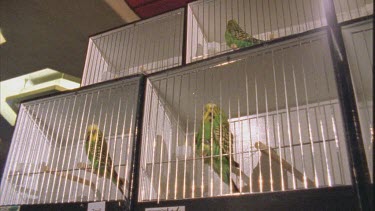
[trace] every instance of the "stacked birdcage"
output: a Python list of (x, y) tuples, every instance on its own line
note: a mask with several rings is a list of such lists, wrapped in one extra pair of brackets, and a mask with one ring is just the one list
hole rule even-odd
[(101, 200), (123, 200), (129, 197), (130, 192), (133, 150), (136, 133), (135, 128), (136, 123), (137, 103), (139, 88), (139, 78), (128, 79), (61, 95), (23, 103), (20, 110), (16, 128), (13, 138), (2, 186), (2, 193), (1, 200), (2, 204), (37, 204), (96, 201)]
[[(125, 207), (139, 210), (166, 205), (170, 210), (227, 209), (226, 203), (233, 202), (232, 209), (268, 209), (274, 202), (284, 208), (290, 206), (291, 198), (310, 197), (315, 200), (298, 205), (322, 208), (314, 193), (320, 193), (327, 202), (324, 208), (334, 209), (355, 204), (353, 186), (362, 207), (366, 208), (366, 190), (358, 186), (372, 183), (368, 175), (372, 170), (373, 131), (372, 65), (373, 1), (343, 0), (326, 1), (260, 0), (207, 0), (190, 3), (184, 8), (90, 37), (81, 90), (22, 103), (1, 185), (0, 205), (21, 205), (104, 201), (127, 202)], [(268, 205), (252, 203), (271, 196), (281, 199), (277, 203), (271, 200)]]
[(136, 74), (148, 74), (181, 65), (182, 61), (183, 26), (184, 10), (180, 9), (156, 17), (131, 24), (103, 33), (90, 37), (88, 51), (82, 81), (82, 86), (93, 84), (100, 82)]
[[(148, 78), (143, 125), (142, 151), (140, 195), (141, 201), (195, 198), (233, 194), (292, 190), (351, 184), (344, 139), (342, 119), (336, 89), (335, 79), (326, 36), (323, 31), (310, 35), (248, 51), (228, 57), (183, 68), (178, 71), (155, 75)], [(221, 148), (226, 145), (232, 146), (226, 151), (214, 152), (215, 147)], [(232, 161), (227, 162), (228, 152)], [(227, 175), (232, 179), (225, 179)], [(319, 78), (323, 75), (325, 80)]]
[(231, 25), (231, 21), (235, 21), (241, 28), (254, 38), (255, 44), (257, 44), (278, 38), (300, 33), (317, 28), (323, 27), (327, 24), (322, 0), (314, 1), (274, 1), (252, 0), (248, 1), (244, 0), (234, 1), (219, 0), (209, 1), (198, 1), (188, 6), (188, 22), (187, 61), (192, 62), (203, 59), (234, 50), (239, 47), (234, 43), (228, 44), (229, 37), (226, 32)]

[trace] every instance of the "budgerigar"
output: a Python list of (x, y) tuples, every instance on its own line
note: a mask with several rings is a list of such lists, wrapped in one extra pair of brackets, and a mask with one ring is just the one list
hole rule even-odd
[(109, 155), (107, 144), (106, 140), (104, 139), (103, 134), (100, 130), (97, 125), (93, 124), (88, 127), (87, 132), (85, 144), (85, 150), (91, 163), (93, 167), (92, 171), (97, 174), (101, 177), (104, 176), (112, 181), (119, 188), (120, 192), (124, 195), (124, 180), (121, 178), (119, 178), (117, 173), (112, 167), (112, 161)]
[[(208, 157), (203, 161), (208, 164), (211, 164), (211, 142), (212, 144), (212, 157), (213, 169), (220, 177), (220, 168), (222, 171), (222, 181), (228, 185), (232, 185), (232, 192), (239, 192), (239, 189), (233, 181), (230, 181), (230, 177), (231, 171), (237, 174), (239, 172), (239, 164), (234, 161), (233, 155), (229, 156), (229, 153), (233, 153), (233, 135), (230, 133), (228, 120), (226, 116), (220, 109), (217, 105), (212, 103), (205, 104), (204, 112), (203, 121), (201, 128), (198, 132), (196, 136), (196, 151), (200, 157), (201, 156)], [(222, 154), (222, 159), (220, 156), (220, 149)], [(221, 165), (221, 158), (223, 163)], [(202, 151), (202, 146), (203, 148), (203, 154)], [(232, 150), (229, 148), (232, 147)]]
[(253, 45), (261, 43), (262, 41), (253, 37), (245, 32), (238, 24), (235, 20), (229, 20), (226, 27), (225, 36), (226, 43), (230, 48), (234, 49), (252, 46)]

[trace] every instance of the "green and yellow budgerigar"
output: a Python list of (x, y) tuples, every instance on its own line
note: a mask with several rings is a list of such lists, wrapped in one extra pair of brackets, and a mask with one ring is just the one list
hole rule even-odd
[(226, 27), (225, 36), (226, 43), (230, 48), (235, 49), (240, 48), (249, 47), (256, 44), (260, 44), (262, 41), (253, 37), (244, 31), (235, 20), (229, 20)]
[(114, 168), (112, 168), (112, 161), (109, 155), (109, 153), (106, 140), (104, 139), (103, 134), (100, 130), (97, 125), (93, 124), (93, 125), (88, 126), (86, 137), (85, 146), (85, 150), (91, 163), (93, 167), (92, 171), (102, 177), (104, 176), (112, 181), (116, 186), (118, 182), (118, 187), (121, 193), (124, 195), (124, 180), (118, 177), (118, 175)]
[[(213, 169), (220, 177), (220, 169), (222, 174), (222, 179), (225, 184), (232, 186), (232, 192), (239, 192), (239, 189), (233, 181), (230, 181), (231, 170), (236, 174), (240, 172), (238, 163), (234, 161), (233, 155), (228, 155), (233, 152), (233, 135), (230, 133), (228, 120), (226, 116), (220, 109), (217, 105), (212, 103), (205, 104), (204, 111), (203, 120), (201, 128), (196, 135), (196, 151), (198, 155), (206, 157), (203, 161), (207, 164), (211, 164), (211, 154), (212, 158)], [(222, 154), (222, 158), (220, 158), (220, 150)], [(212, 155), (211, 152), (211, 146), (212, 148)], [(230, 147), (232, 148), (230, 151)]]

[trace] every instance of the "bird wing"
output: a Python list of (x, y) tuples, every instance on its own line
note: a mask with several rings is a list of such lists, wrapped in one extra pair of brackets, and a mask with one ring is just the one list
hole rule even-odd
[[(102, 142), (101, 150), (97, 151), (97, 159), (100, 159), (100, 164), (102, 169), (104, 169), (105, 168), (107, 172), (105, 172), (109, 175), (111, 171), (112, 165), (112, 161), (110, 156), (109, 155), (108, 146), (107, 142), (104, 138), (100, 136), (100, 140), (102, 140)], [(101, 158), (100, 156), (101, 153)]]
[[(214, 129), (214, 141), (215, 139), (217, 145), (220, 146), (220, 133), (221, 135), (221, 140), (222, 152), (223, 156), (231, 154), (234, 152), (233, 147), (233, 139), (234, 139), (233, 135), (230, 131), (229, 127), (229, 123), (225, 116), (221, 114), (221, 124), (219, 123), (216, 127), (212, 128)], [(232, 159), (232, 163), (235, 167), (239, 166), (237, 162), (234, 161), (233, 156), (234, 155), (231, 155)], [(220, 120), (220, 117), (217, 119)]]
[(233, 35), (234, 35), (236, 39), (241, 40), (246, 40), (250, 37), (249, 34), (248, 34), (238, 26), (239, 27), (237, 27), (232, 31), (234, 31)]
[(222, 146), (222, 153), (227, 155), (230, 153), (229, 150), (230, 141), (232, 146), (233, 139), (231, 138), (233, 137), (229, 129), (229, 124), (225, 116), (221, 113), (219, 113), (217, 117), (213, 118), (215, 119), (215, 124), (213, 128), (214, 139), (217, 145)]
[(253, 37), (247, 33), (238, 25), (232, 30), (232, 33), (235, 38), (235, 39), (244, 41), (251, 42), (257, 44), (257, 43), (261, 43), (261, 40), (257, 39)]

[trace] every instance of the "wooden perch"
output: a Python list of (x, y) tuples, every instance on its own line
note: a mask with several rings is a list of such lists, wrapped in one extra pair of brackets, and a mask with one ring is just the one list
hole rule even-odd
[(53, 174), (60, 175), (68, 179), (79, 183), (84, 185), (89, 186), (94, 190), (95, 190), (95, 184), (91, 182), (91, 184), (89, 180), (86, 180), (77, 176), (75, 176), (69, 173), (63, 172), (58, 172), (50, 171), (47, 166), (42, 166), (42, 170), (45, 172)]
[[(76, 167), (80, 169), (84, 170), (88, 172), (93, 173), (97, 175), (97, 172), (93, 171), (92, 172), (91, 165), (92, 164), (82, 163), (84, 162), (80, 162), (78, 163), (77, 163)], [(126, 187), (130, 187), (129, 184), (130, 183), (126, 180), (122, 178), (120, 178), (124, 180), (125, 184), (124, 186)], [(106, 178), (111, 180), (111, 179), (107, 174)], [(99, 175), (98, 175), (99, 178), (103, 177)]]
[(241, 176), (243, 185), (244, 187), (244, 185), (249, 183), (250, 179), (238, 166), (238, 168), (236, 167), (232, 167), (232, 172), (236, 174), (238, 178), (237, 178), (238, 180), (240, 178), (240, 174)]
[(24, 187), (17, 186), (15, 189), (16, 191), (18, 188), (18, 192), (23, 193), (21, 192), (25, 193), (28, 192), (28, 195), (39, 196), (40, 193), (39, 190), (36, 190)]
[(92, 165), (88, 164), (82, 162), (78, 162), (76, 166), (76, 168), (87, 171), (88, 172), (92, 172), (91, 170), (91, 166)]
[[(261, 142), (256, 142), (255, 144), (255, 148), (259, 149), (262, 153), (269, 154), (270, 152), (271, 159), (276, 161), (282, 164), (283, 169), (284, 169), (292, 173), (294, 170), (294, 176), (300, 181), (304, 183), (304, 176), (302, 172), (301, 172), (286, 161), (285, 159), (281, 158), (281, 162), (279, 155), (273, 150), (269, 150), (269, 147), (265, 144)], [(315, 185), (315, 183), (310, 179), (306, 176), (306, 181), (308, 185), (308, 187), (314, 187)]]

